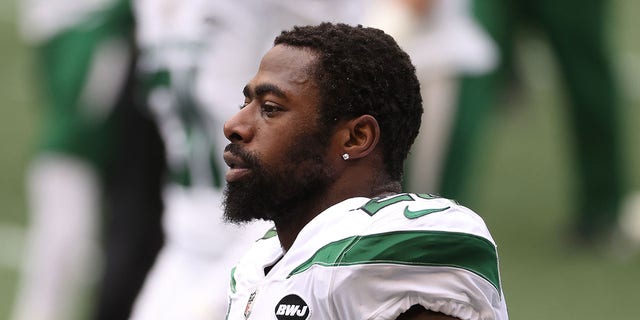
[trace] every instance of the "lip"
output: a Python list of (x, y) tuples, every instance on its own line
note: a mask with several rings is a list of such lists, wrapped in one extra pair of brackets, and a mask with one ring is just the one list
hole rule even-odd
[(230, 152), (224, 152), (223, 157), (225, 162), (229, 168), (225, 176), (225, 180), (228, 182), (232, 182), (237, 181), (246, 176), (251, 172), (250, 168), (249, 168), (244, 160), (240, 157), (235, 155)]

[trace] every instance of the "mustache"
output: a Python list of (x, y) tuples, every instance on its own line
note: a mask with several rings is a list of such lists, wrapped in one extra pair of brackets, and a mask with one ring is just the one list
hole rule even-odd
[(240, 145), (231, 143), (224, 147), (224, 152), (228, 152), (242, 160), (246, 166), (253, 167), (260, 167), (260, 164), (258, 160), (256, 155), (243, 149)]

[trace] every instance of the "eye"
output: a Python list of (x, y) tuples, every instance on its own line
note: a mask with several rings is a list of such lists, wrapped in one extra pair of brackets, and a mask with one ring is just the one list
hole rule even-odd
[(272, 104), (268, 103), (263, 103), (261, 106), (261, 112), (264, 116), (269, 117), (273, 117), (277, 114), (275, 113), (282, 111), (282, 108), (281, 108), (277, 105)]

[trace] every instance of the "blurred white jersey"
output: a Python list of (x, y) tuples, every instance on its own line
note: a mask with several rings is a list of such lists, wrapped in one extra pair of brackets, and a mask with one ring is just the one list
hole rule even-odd
[[(229, 320), (252, 319), (394, 319), (414, 305), (421, 305), (428, 309), (462, 319), (508, 320), (505, 300), (501, 287), (496, 246), (482, 219), (472, 211), (449, 200), (425, 194), (403, 193), (383, 198), (352, 198), (328, 208), (303, 228), (289, 251), (284, 253), (274, 232), (257, 242), (234, 270), (230, 292), (231, 302), (228, 316)], [(265, 268), (271, 268), (270, 272), (265, 275)]]
[[(217, 256), (227, 243), (219, 240), (220, 230), (227, 230), (231, 236), (242, 237), (233, 227), (225, 225), (222, 221), (222, 176), (226, 168), (222, 159), (223, 148), (226, 144), (222, 130), (225, 118), (211, 110), (234, 109), (233, 100), (223, 107), (211, 108), (201, 104), (194, 87), (200, 76), (199, 62), (216, 43), (211, 43), (209, 37), (213, 34), (221, 32), (212, 20), (210, 12), (216, 12), (210, 1), (198, 0), (181, 1), (173, 0), (139, 0), (134, 3), (138, 26), (137, 33), (140, 50), (139, 73), (148, 88), (147, 102), (156, 119), (165, 143), (169, 173), (169, 182), (165, 190), (166, 211), (164, 221), (168, 242), (177, 244), (186, 250)], [(208, 94), (226, 95), (213, 88)]]

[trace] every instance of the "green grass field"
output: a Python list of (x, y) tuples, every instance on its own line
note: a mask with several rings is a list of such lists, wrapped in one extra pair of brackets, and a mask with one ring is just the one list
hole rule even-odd
[(7, 319), (13, 296), (17, 275), (15, 268), (16, 260), (20, 255), (21, 235), (20, 230), (11, 227), (22, 227), (25, 223), (26, 208), (23, 189), (23, 175), (28, 156), (32, 149), (35, 131), (38, 126), (37, 111), (34, 98), (29, 83), (28, 50), (18, 42), (15, 25), (15, 10), (13, 1), (2, 1), (0, 5), (0, 93), (2, 104), (0, 108), (0, 248), (0, 319)]
[[(485, 152), (477, 163), (472, 188), (474, 197), (467, 203), (485, 218), (500, 246), (502, 278), (511, 318), (518, 320), (540, 319), (623, 320), (640, 319), (640, 311), (637, 306), (640, 295), (640, 255), (626, 259), (618, 259), (608, 254), (570, 251), (561, 241), (560, 235), (574, 205), (570, 195), (573, 176), (569, 150), (568, 131), (564, 117), (562, 93), (548, 49), (543, 42), (529, 41), (522, 44), (526, 52), (524, 61), (526, 96), (515, 105), (498, 108), (506, 112), (495, 113), (485, 137)], [(0, 95), (2, 102), (0, 109), (0, 280), (0, 319), (7, 319), (18, 277), (16, 266), (21, 247), (21, 231), (27, 223), (23, 177), (38, 127), (39, 115), (33, 88), (29, 51), (18, 39), (15, 23), (15, 0), (0, 1)], [(640, 39), (637, 34), (640, 24), (637, 16), (640, 12), (640, 2), (633, 0), (613, 0), (613, 28), (618, 66), (625, 89), (623, 112), (624, 118), (624, 139), (627, 175), (631, 187), (640, 192), (640, 99)]]

